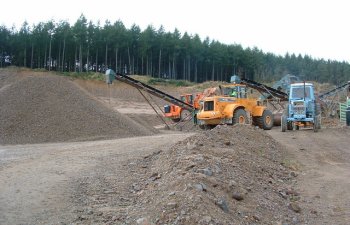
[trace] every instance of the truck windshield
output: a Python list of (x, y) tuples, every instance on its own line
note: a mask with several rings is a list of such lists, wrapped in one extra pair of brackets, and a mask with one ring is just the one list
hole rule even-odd
[[(306, 98), (310, 98), (311, 96), (311, 90), (310, 86), (306, 86), (304, 90), (304, 85), (299, 87), (293, 87), (291, 93), (291, 95), (290, 95), (292, 99), (303, 99), (305, 97)], [(304, 92), (305, 90), (305, 96), (304, 96)]]

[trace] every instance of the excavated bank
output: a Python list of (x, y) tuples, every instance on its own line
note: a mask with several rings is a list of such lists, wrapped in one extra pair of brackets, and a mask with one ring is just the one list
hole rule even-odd
[(151, 135), (156, 132), (154, 129), (145, 127), (133, 121), (129, 118), (114, 111), (107, 107), (79, 88), (71, 81), (67, 78), (59, 76), (40, 74), (26, 76), (0, 71), (0, 144), (20, 144), (35, 143), (90, 140), (114, 138), (121, 138), (135, 136)]

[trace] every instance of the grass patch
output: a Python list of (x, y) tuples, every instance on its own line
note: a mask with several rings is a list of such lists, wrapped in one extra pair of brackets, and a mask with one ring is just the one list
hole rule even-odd
[(151, 85), (164, 85), (164, 86), (168, 85), (180, 87), (178, 86), (186, 87), (195, 85), (191, 82), (183, 80), (174, 80), (159, 78), (150, 78), (147, 83)]
[(101, 73), (89, 72), (84, 72), (80, 73), (74, 72), (57, 72), (58, 75), (61, 75), (78, 79), (89, 80), (95, 80), (104, 81), (105, 79), (105, 75)]

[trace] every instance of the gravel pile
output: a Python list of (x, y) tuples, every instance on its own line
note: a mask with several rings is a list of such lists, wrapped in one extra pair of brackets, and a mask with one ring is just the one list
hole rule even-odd
[(0, 77), (0, 144), (17, 144), (90, 140), (113, 138), (121, 138), (134, 136), (151, 135), (156, 132), (154, 129), (145, 127), (133, 121), (129, 118), (113, 111), (80, 89), (72, 82), (68, 79), (64, 77), (50, 75), (18, 76), (19, 79), (14, 79), (17, 75), (6, 73), (1, 70)]
[[(81, 181), (84, 190), (82, 216), (75, 221), (78, 224), (145, 224), (149, 225), (172, 224), (201, 224), (205, 225), (256, 224), (302, 224), (301, 209), (298, 203), (301, 195), (294, 189), (296, 172), (292, 171), (285, 165), (284, 148), (263, 130), (249, 126), (235, 125), (237, 126), (218, 126), (214, 129), (201, 132), (182, 141), (173, 146), (168, 146), (142, 158), (131, 160), (123, 164), (123, 168), (132, 175), (132, 179), (123, 179), (123, 185), (118, 185), (118, 178), (105, 177), (106, 167), (101, 170), (97, 183), (93, 178)], [(103, 187), (99, 186), (103, 182)]]

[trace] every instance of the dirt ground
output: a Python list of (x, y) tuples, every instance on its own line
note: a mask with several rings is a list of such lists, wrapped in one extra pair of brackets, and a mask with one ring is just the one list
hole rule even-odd
[[(160, 129), (164, 124), (136, 90), (120, 83), (109, 86), (100, 82), (74, 80), (73, 82), (99, 103), (89, 103), (95, 112), (95, 106), (101, 104), (115, 111), (118, 119), (126, 117), (134, 122), (119, 131), (120, 137), (107, 140), (94, 140), (95, 133), (84, 133), (84, 142), (69, 142), (72, 138), (50, 143), (0, 145), (0, 224), (141, 224), (145, 225), (166, 224), (328, 224), (344, 225), (350, 223), (350, 129), (338, 125), (322, 129), (316, 133), (311, 130), (290, 131), (283, 134), (277, 127), (267, 132), (250, 126), (220, 126), (212, 130), (184, 132)], [(0, 71), (0, 97), (12, 87), (9, 83), (20, 81), (28, 75), (13, 72), (14, 76), (4, 78), (3, 71)], [(134, 123), (152, 133), (149, 137), (123, 133), (123, 129), (135, 128)], [(178, 94), (183, 90), (162, 87), (167, 93)], [(162, 100), (154, 99), (155, 105), (161, 106), (165, 104)], [(157, 128), (158, 132), (152, 132)]]
[(300, 192), (302, 197), (301, 205), (305, 219), (313, 224), (350, 224), (350, 129), (345, 127), (341, 128), (325, 128), (316, 133), (311, 130), (304, 130), (282, 133), (277, 128), (267, 132), (282, 144), (287, 147), (289, 153), (298, 165), (296, 169), (298, 176), (297, 188)]

